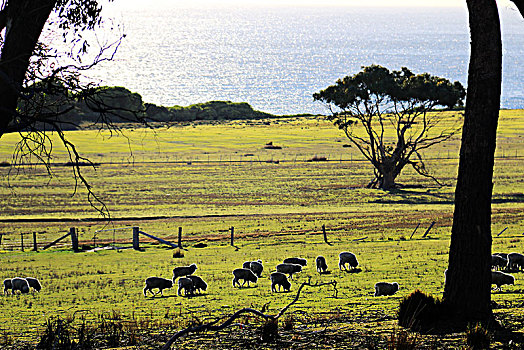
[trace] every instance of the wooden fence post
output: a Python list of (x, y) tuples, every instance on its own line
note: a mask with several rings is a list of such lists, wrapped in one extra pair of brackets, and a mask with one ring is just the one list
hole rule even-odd
[(178, 230), (178, 246), (181, 250), (182, 248), (182, 227), (179, 227)]
[(24, 251), (24, 244), (23, 233), (21, 233), (21, 251)]
[(33, 251), (38, 251), (37, 242), (37, 233), (35, 232), (33, 232)]
[(415, 229), (411, 235), (410, 238), (411, 239), (416, 232), (420, 225), (420, 223), (418, 223)]
[(425, 238), (429, 233), (432, 228), (436, 223), (437, 222), (433, 221), (426, 231), (424, 235), (423, 234), (422, 238)]
[(3, 235), (5, 234), (1, 233), (0, 234), (0, 244), (1, 246)]
[(136, 250), (140, 250), (139, 243), (139, 227), (133, 227), (133, 249)]
[(231, 246), (234, 246), (234, 227), (232, 227), (234, 226), (230, 227), (231, 237)]
[(325, 243), (329, 244), (328, 245), (330, 244), (327, 239), (327, 235), (326, 231), (325, 224), (323, 224), (322, 227), (323, 234)]
[(75, 227), (71, 227), (70, 229), (70, 233), (71, 237), (72, 248), (74, 252), (78, 252), (79, 251), (78, 244), (78, 237), (77, 232)]

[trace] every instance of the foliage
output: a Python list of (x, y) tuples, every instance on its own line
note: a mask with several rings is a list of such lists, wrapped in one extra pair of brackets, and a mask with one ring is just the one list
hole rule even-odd
[(490, 348), (491, 338), (489, 333), (487, 329), (482, 326), (482, 325), (478, 323), (475, 325), (468, 325), (466, 332), (466, 342), (471, 350), (481, 350)]
[[(427, 170), (422, 157), (421, 151), (451, 138), (457, 131), (456, 127), (448, 128), (435, 133), (434, 129), (443, 121), (439, 114), (428, 113), (440, 105), (449, 108), (460, 106), (465, 95), (464, 87), (458, 82), (452, 83), (446, 79), (430, 75), (427, 73), (416, 75), (404, 67), (399, 71), (391, 71), (381, 66), (373, 65), (365, 67), (357, 74), (340, 79), (335, 84), (313, 95), (314, 99), (325, 103), (331, 112), (328, 118), (335, 126), (344, 131), (347, 137), (373, 166), (375, 170), (375, 179), (369, 185), (387, 189), (394, 187), (395, 179), (407, 164), (421, 175), (433, 178)], [(361, 130), (356, 130), (358, 126)]]
[(442, 317), (444, 312), (442, 302), (430, 295), (424, 293), (419, 290), (416, 290), (401, 300), (398, 311), (398, 321), (400, 326), (421, 332), (427, 332), (433, 329), (434, 327)]

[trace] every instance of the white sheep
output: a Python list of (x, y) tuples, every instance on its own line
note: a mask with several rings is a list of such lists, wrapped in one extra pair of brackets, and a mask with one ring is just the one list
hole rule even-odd
[[(173, 281), (165, 278), (157, 277), (151, 276), (153, 277), (148, 277), (145, 281), (145, 286), (143, 290), (144, 297), (145, 296), (147, 296), (146, 292), (148, 291), (155, 296), (159, 293), (163, 296), (163, 290), (171, 288), (173, 285)], [(154, 289), (159, 289), (159, 292), (155, 293), (151, 290)]]
[(507, 257), (507, 266), (508, 270), (519, 270), (524, 268), (524, 255), (523, 255), (519, 253), (515, 253), (513, 252), (514, 253), (509, 253)]
[(494, 284), (498, 287), (494, 289), (496, 290), (497, 289), (501, 291), (501, 286), (504, 285), (514, 285), (515, 278), (511, 275), (500, 271), (491, 271), (491, 275), (492, 283), (490, 284)]
[(292, 257), (293, 258), (288, 258), (284, 259), (283, 263), (292, 264), (297, 264), (303, 266), (307, 266), (307, 260), (302, 258)]
[(283, 263), (276, 266), (277, 273), (278, 272), (280, 272), (285, 274), (289, 274), (290, 279), (294, 279), (292, 277), (294, 273), (297, 273), (302, 271), (302, 266), (297, 264)]
[(12, 293), (15, 294), (15, 291), (20, 291), (20, 293), (29, 293), (30, 288), (28, 283), (26, 279), (18, 277), (14, 277), (16, 278), (11, 279)]
[(208, 286), (207, 285), (201, 277), (194, 275), (189, 275), (191, 276), (187, 276), (187, 278), (191, 279), (193, 283), (193, 287), (194, 291), (199, 291), (197, 292), (206, 291)]
[(2, 292), (5, 294), (3, 295), (8, 294), (9, 290), (13, 289), (12, 288), (12, 286), (11, 279), (5, 279), (3, 282), (4, 287), (4, 291)]
[(399, 284), (395, 282), (391, 283), (387, 282), (379, 282), (375, 284), (375, 292), (374, 297), (381, 296), (387, 296), (394, 295), (399, 289)]
[(316, 259), (316, 266), (317, 272), (321, 273), (325, 273), (326, 272), (328, 267), (327, 266), (326, 259), (322, 256), (318, 256)]
[(278, 284), (278, 291), (280, 291), (281, 286), (284, 290), (288, 291), (290, 290), (291, 284), (288, 280), (286, 275), (284, 273), (278, 272), (274, 272), (270, 274), (271, 283), (272, 281), (271, 288), (272, 292), (277, 292), (276, 287)]
[(197, 270), (197, 268), (196, 264), (192, 264), (188, 266), (175, 267), (173, 270), (173, 282), (177, 279), (175, 278), (191, 275)]
[(345, 271), (347, 271), (346, 264), (348, 264), (351, 269), (355, 269), (357, 268), (359, 264), (356, 257), (354, 253), (348, 252), (341, 252), (339, 255), (339, 268), (341, 271), (343, 266)]
[(195, 290), (193, 281), (191, 278), (187, 277), (183, 277), (178, 280), (178, 289), (177, 293), (180, 297), (182, 295), (180, 291), (184, 290), (184, 295), (186, 296), (193, 295)]
[(38, 279), (31, 277), (25, 277), (28, 283), (30, 288), (32, 288), (36, 291), (39, 292), (42, 288), (42, 287)]
[[(236, 269), (232, 272), (234, 276), (232, 283), (234, 288), (238, 283), (239, 288), (244, 286), (247, 281), (248, 288), (249, 286), (249, 282), (251, 282), (256, 283), (258, 279), (257, 276), (249, 269), (239, 268), (237, 269)], [(243, 280), (243, 282), (241, 286), (239, 280)]]

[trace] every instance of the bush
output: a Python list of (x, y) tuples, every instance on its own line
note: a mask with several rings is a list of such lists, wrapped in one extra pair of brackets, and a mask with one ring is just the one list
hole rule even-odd
[(443, 310), (442, 301), (420, 291), (420, 290), (416, 290), (401, 301), (399, 306), (398, 317), (399, 325), (406, 328), (421, 332), (427, 332), (434, 328), (434, 327), (442, 317)]

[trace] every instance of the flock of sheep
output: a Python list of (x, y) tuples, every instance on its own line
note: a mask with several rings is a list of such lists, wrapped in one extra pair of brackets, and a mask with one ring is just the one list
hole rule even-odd
[[(163, 290), (171, 288), (175, 285), (178, 277), (178, 296), (192, 296), (197, 292), (201, 292), (207, 290), (207, 285), (200, 276), (193, 275), (197, 269), (196, 263), (189, 266), (184, 266), (173, 268), (173, 279), (167, 279), (160, 277), (148, 277), (145, 281), (145, 286), (142, 292), (146, 297), (148, 291), (154, 296), (161, 294), (163, 297)], [(277, 265), (274, 272), (270, 273), (271, 287), (271, 291), (274, 292), (286, 291), (290, 291), (291, 286), (290, 279), (293, 280), (293, 274), (302, 272), (303, 267), (307, 266), (307, 259), (293, 257), (284, 259), (283, 263)], [(250, 283), (256, 283), (261, 276), (264, 268), (261, 260), (244, 262), (242, 268), (237, 268), (232, 271), (233, 277), (232, 283), (233, 287), (243, 288), (246, 284), (249, 288)], [(348, 252), (341, 252), (339, 255), (339, 270), (356, 271), (359, 264), (355, 254)], [(395, 294), (399, 289), (398, 283), (380, 282), (375, 284), (375, 296), (387, 296)], [(328, 269), (326, 259), (322, 256), (316, 257), (316, 269), (319, 274), (326, 273)], [(159, 289), (156, 293), (152, 289)]]
[(494, 253), (491, 258), (491, 265), (494, 270), (491, 271), (492, 277), (492, 284), (497, 285), (496, 289), (501, 290), (502, 285), (514, 285), (515, 279), (513, 275), (500, 271), (502, 269), (509, 271), (518, 271), (524, 269), (524, 255), (519, 253)]
[(27, 277), (23, 278), (19, 277), (16, 277), (11, 279), (7, 279), (3, 280), (4, 288), (3, 294), (8, 294), (10, 289), (13, 295), (17, 293), (24, 294), (29, 293), (31, 288), (38, 292), (42, 289), (41, 285), (38, 279), (31, 277)]

